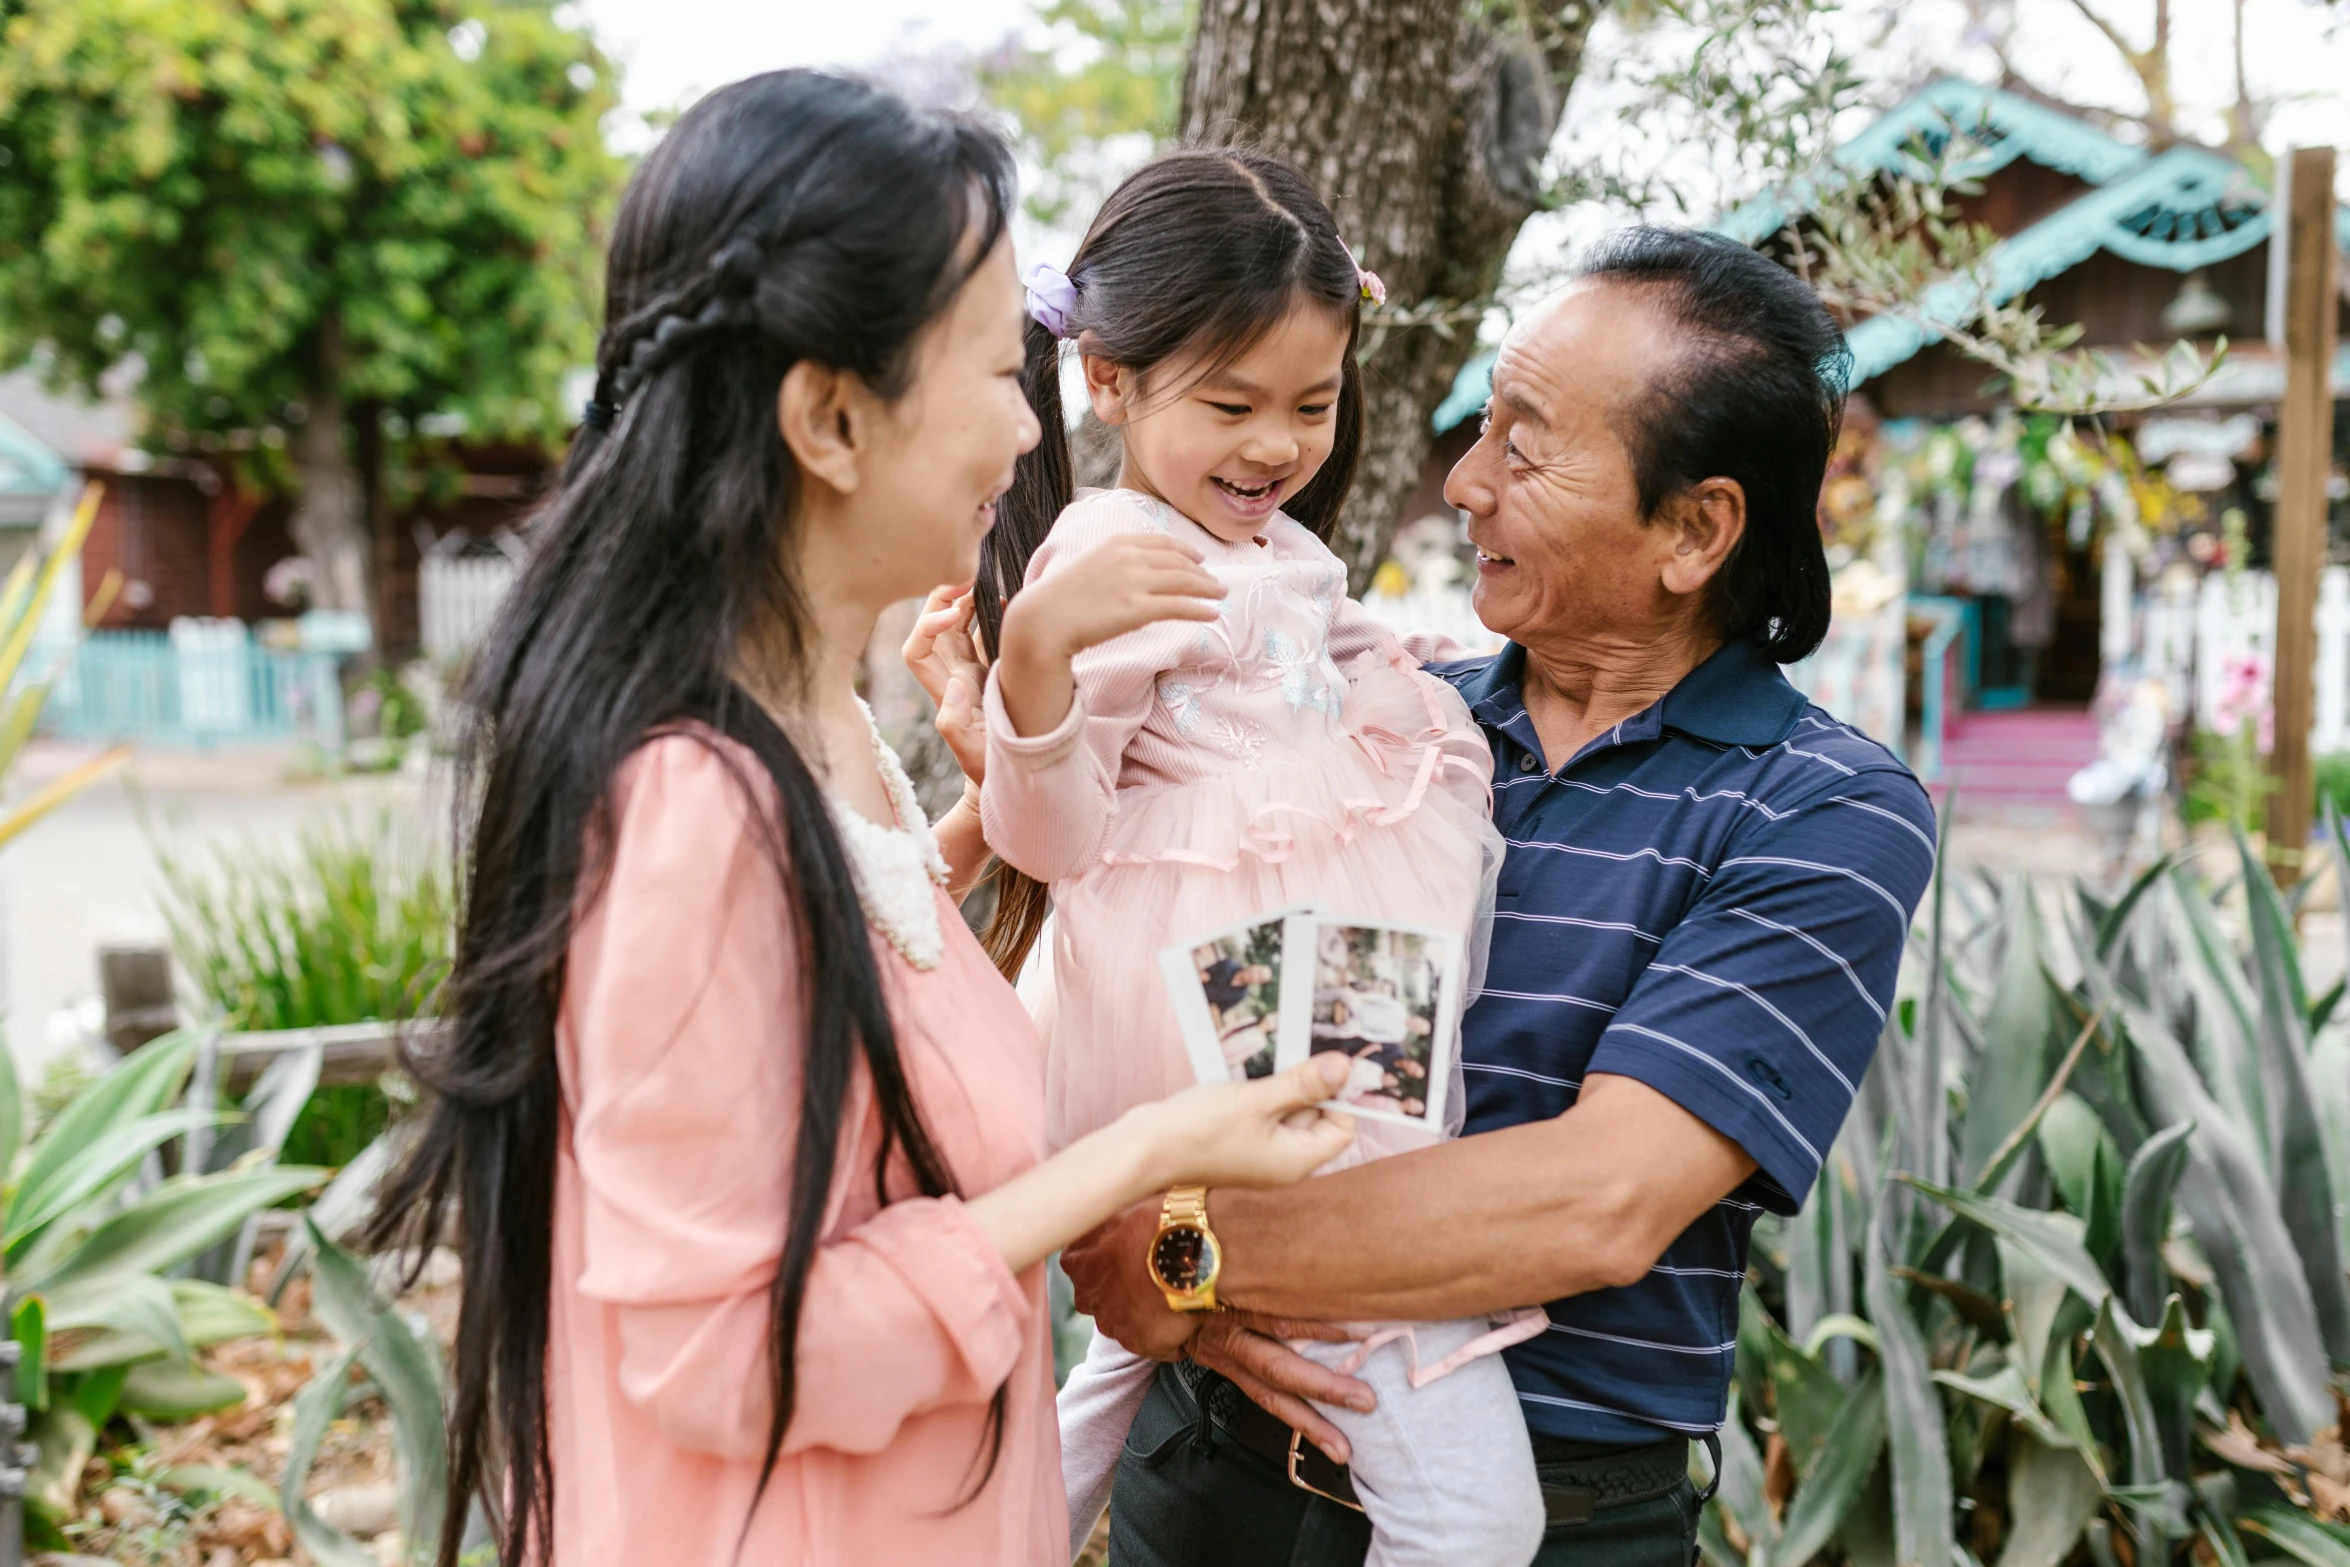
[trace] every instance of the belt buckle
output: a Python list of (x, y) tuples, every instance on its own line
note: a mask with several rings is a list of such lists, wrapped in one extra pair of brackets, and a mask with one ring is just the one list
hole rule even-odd
[(1302, 1433), (1292, 1429), (1287, 1458), (1287, 1478), (1293, 1486), (1359, 1512), (1365, 1511), (1359, 1501), (1338, 1495), (1313, 1484), (1301, 1475), (1301, 1457), (1304, 1441)]

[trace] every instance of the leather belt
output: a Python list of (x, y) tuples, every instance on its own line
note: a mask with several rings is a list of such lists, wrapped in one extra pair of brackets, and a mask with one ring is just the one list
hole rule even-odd
[[(1587, 1522), (1598, 1511), (1666, 1497), (1689, 1478), (1689, 1443), (1674, 1437), (1652, 1444), (1597, 1455), (1546, 1460), (1538, 1441), (1535, 1458), (1549, 1527)], [(1259, 1407), (1224, 1376), (1185, 1360), (1174, 1367), (1183, 1388), (1214, 1430), (1283, 1471), (1294, 1485), (1360, 1511), (1361, 1504), (1347, 1467), (1336, 1463), (1274, 1415)]]

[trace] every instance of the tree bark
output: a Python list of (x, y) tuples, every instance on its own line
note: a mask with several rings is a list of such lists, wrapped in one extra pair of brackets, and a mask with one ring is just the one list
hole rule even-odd
[(346, 442), (348, 410), (341, 388), (344, 355), (339, 321), (330, 314), (322, 324), (305, 417), (292, 436), (290, 453), (301, 488), (288, 526), (295, 543), (313, 565), (312, 607), (371, 614), (368, 538), (362, 484)]
[(1594, 7), (1549, 2), (1514, 9), (1535, 28), (1501, 30), (1490, 18), (1500, 10), (1466, 0), (1203, 0), (1181, 97), (1180, 136), (1189, 145), (1251, 144), (1295, 163), (1330, 201), (1347, 241), (1388, 286), (1390, 311), (1419, 307), (1458, 312), (1448, 328), (1367, 319), (1362, 343), (1367, 435), (1358, 481), (1333, 543), (1359, 593), (1383, 558), (1431, 443), (1430, 417), (1475, 347), (1478, 307), (1497, 286), (1509, 248), (1543, 193), (1538, 170), (1577, 70)]

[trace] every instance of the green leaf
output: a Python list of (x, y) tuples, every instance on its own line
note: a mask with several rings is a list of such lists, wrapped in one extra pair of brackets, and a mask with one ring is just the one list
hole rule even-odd
[(235, 1232), (252, 1213), (321, 1184), (328, 1172), (311, 1168), (291, 1167), (174, 1178), (105, 1222), (43, 1278), (27, 1282), (26, 1287), (55, 1291), (65, 1284), (114, 1275), (162, 1272), (212, 1247)]
[(2084, 1529), (2097, 1514), (2103, 1501), (2103, 1485), (2080, 1452), (2069, 1447), (2042, 1443), (2019, 1428), (2011, 1432), (2008, 1451), (2008, 1534), (1996, 1567), (2058, 1567), (2069, 1558)]
[(247, 1469), (212, 1465), (171, 1465), (156, 1472), (157, 1482), (178, 1494), (192, 1498), (211, 1496), (244, 1500), (275, 1512), (280, 1510), (280, 1494)]
[(445, 1433), (442, 1410), (442, 1379), (436, 1343), (428, 1333), (380, 1302), (362, 1266), (305, 1220), (313, 1252), (313, 1312), (342, 1341), (352, 1346), (392, 1409), (400, 1478), (403, 1538), (428, 1551), (437, 1539), (447, 1491)]
[(2189, 1119), (2166, 1128), (2145, 1142), (2130, 1160), (2125, 1174), (2122, 1225), (2126, 1301), (2133, 1315), (2153, 1320), (2162, 1313), (2168, 1273), (2160, 1251), (2168, 1234), (2172, 1198), (2188, 1160), (2194, 1123)]
[(118, 1340), (127, 1339), (138, 1347), (131, 1353), (112, 1359), (79, 1361), (70, 1345), (57, 1353), (58, 1370), (84, 1370), (165, 1352), (184, 1364), (192, 1354), (180, 1322), (175, 1301), (166, 1283), (150, 1275), (123, 1274), (102, 1276), (62, 1284), (44, 1291), (48, 1330), (53, 1336), (91, 1329), (111, 1330)]
[(2071, 1343), (2061, 1336), (2050, 1343), (2037, 1394), (2042, 1407), (2103, 1482), (2106, 1477), (2105, 1461), (2080, 1398)]
[(2163, 856), (2136, 878), (2120, 900), (2096, 922), (2095, 953), (2101, 959), (2107, 957), (2116, 941), (2127, 928), (2133, 914), (2146, 893), (2159, 884), (2177, 861), (2176, 851)]
[[(234, 1339), (272, 1334), (278, 1330), (274, 1314), (239, 1293), (208, 1282), (190, 1279), (173, 1279), (168, 1285), (186, 1345), (199, 1349)], [(58, 1357), (58, 1370), (79, 1370), (107, 1364), (135, 1361), (168, 1352), (171, 1346), (141, 1333), (109, 1328), (78, 1340)]]
[(1740, 1401), (1734, 1390), (1718, 1437), (1721, 1447), (1721, 1465), (1713, 1505), (1721, 1509), (1750, 1543), (1749, 1561), (1755, 1567), (1768, 1567), (1779, 1533), (1778, 1522), (1764, 1494), (1764, 1463), (1744, 1423)]
[(1978, 1185), (1999, 1148), (2032, 1110), (2048, 1078), (2066, 1034), (2041, 963), (2049, 942), (2029, 882), (2018, 877), (2008, 899), (2016, 909), (1983, 1028), (1985, 1051), (1968, 1076), (1968, 1104), (1959, 1139), (1956, 1185)]
[(40, 1185), (29, 1178), (19, 1185), (0, 1236), (0, 1243), (12, 1263), (20, 1260), (41, 1229), (82, 1204), (104, 1197), (136, 1170), (149, 1152), (202, 1126), (221, 1124), (229, 1118), (206, 1110), (171, 1110), (144, 1116), (112, 1126), (90, 1144), (43, 1170)]
[[(2176, 1198), (2187, 1211), (2237, 1333), (2244, 1366), (2266, 1419), (2285, 1442), (2303, 1443), (2337, 1418), (2327, 1388), (2327, 1358), (2306, 1278), (2261, 1159), (2247, 1136), (2210, 1093), (2174, 1036), (2146, 1009), (2115, 991), (2113, 1000), (2132, 1043), (2137, 1082), (2151, 1120), (2164, 1125), (2193, 1121), (2188, 1166), (2181, 1176)], [(2089, 969), (2091, 987), (2110, 984), (2099, 970)]]
[(1890, 1276), (1878, 1244), (1867, 1245), (1865, 1292), (1868, 1309), (1879, 1333), (1879, 1363), (1884, 1377), (1892, 1459), (1893, 1510), (1898, 1559), (1904, 1564), (1946, 1564), (1954, 1560), (1953, 1495), (1943, 1407), (1931, 1377), (1931, 1367), (1922, 1334)]
[(2260, 1006), (2256, 1043), (2268, 1117), (2266, 1129), (2271, 1166), (2284, 1221), (2303, 1268), (2325, 1346), (2333, 1364), (2350, 1367), (2350, 1276), (2345, 1275), (2340, 1230), (2334, 1210), (2334, 1182), (2326, 1160), (2314, 1093), (2308, 1074), (2308, 1007), (2289, 915), (2248, 840), (2239, 831), (2238, 846), (2246, 868), (2247, 904)]
[(5, 1187), (14, 1170), (24, 1128), (24, 1110), (20, 1085), (11, 1051), (0, 1049), (0, 1187)]
[[(19, 1303), (11, 1317), (10, 1334), (21, 1350), (17, 1379), (18, 1398), (31, 1410), (37, 1411), (48, 1407), (48, 1377), (46, 1307), (39, 1296), (31, 1296)], [(0, 1054), (5, 1054), (5, 1047), (0, 1045)]]
[(2304, 1514), (2277, 1507), (2265, 1507), (2252, 1510), (2237, 1519), (2242, 1528), (2261, 1536), (2307, 1567), (2350, 1567), (2350, 1547), (2313, 1519)]
[(19, 1232), (27, 1194), (49, 1191), (60, 1170), (75, 1163), (118, 1128), (161, 1112), (178, 1097), (201, 1041), (199, 1032), (181, 1031), (160, 1037), (137, 1049), (88, 1086), (58, 1113), (34, 1145), (0, 1230)]
[(294, 1418), (280, 1491), (281, 1509), (300, 1545), (320, 1567), (376, 1567), (375, 1557), (352, 1537), (321, 1519), (302, 1495), (329, 1427), (340, 1413), (347, 1395), (349, 1370), (358, 1358), (356, 1350), (347, 1350), (321, 1367), (293, 1401)]
[(1807, 1337), (1803, 1346), (1805, 1353), (1817, 1357), (1827, 1343), (1837, 1338), (1848, 1338), (1872, 1351), (1878, 1349), (1878, 1336), (1874, 1327), (1865, 1319), (1848, 1313), (1834, 1313), (1822, 1318)]
[(2195, 1364), (2193, 1340), (2200, 1340), (2201, 1361), (2208, 1363), (2211, 1335), (2187, 1331), (2178, 1299), (2173, 1296), (2162, 1328), (2140, 1330), (2111, 1296), (2101, 1306), (2091, 1341), (2122, 1406), (2130, 1453), (2131, 1486), (2115, 1489), (2115, 1495), (2129, 1495), (2145, 1552), (2156, 1561), (2164, 1557), (2167, 1542), (2187, 1532), (2188, 1471), (2183, 1444), (2173, 1460), (2173, 1426), (2192, 1416), (2192, 1394), (2179, 1401), (2179, 1361)]
[(82, 1473), (95, 1448), (97, 1426), (72, 1403), (59, 1401), (33, 1418), (29, 1432), (39, 1454), (28, 1482), (28, 1499), (52, 1521), (61, 1522), (73, 1516)]
[(2108, 1255), (2118, 1237), (2124, 1166), (2119, 1151), (2098, 1113), (2081, 1096), (2069, 1092), (2059, 1095), (2038, 1124), (2038, 1140), (2053, 1179), (2068, 1209), (2085, 1222), (2084, 1246), (2093, 1258)]
[(127, 1413), (158, 1421), (181, 1421), (241, 1404), (247, 1395), (244, 1385), (236, 1379), (200, 1368), (152, 1360), (130, 1366), (122, 1391), (120, 1407)]
[(1827, 1442), (1847, 1413), (1850, 1394), (1818, 1357), (1806, 1353), (1765, 1316), (1773, 1412), (1799, 1479), (1809, 1480)]
[(2034, 1261), (2092, 1304), (2111, 1292), (2109, 1283), (2084, 1246), (2085, 1224), (2074, 1215), (2029, 1209), (1997, 1197), (1950, 1189), (1905, 1176), (1904, 1181), (1960, 1216), (2031, 1254)]
[(1931, 1373), (1936, 1384), (2010, 1412), (2015, 1424), (2049, 1447), (2072, 1447), (2074, 1443), (2039, 1406), (2021, 1371), (2010, 1362), (1988, 1376), (1975, 1376), (1940, 1369)]
[(2038, 1262), (2036, 1254), (2005, 1237), (1994, 1235), (1994, 1245), (2000, 1259), (2010, 1339), (2028, 1380), (2036, 1376), (2046, 1360), (2057, 1317), (2070, 1292), (2062, 1279)]
[(1872, 1368), (1845, 1397), (1809, 1473), (1804, 1475), (1788, 1507), (1781, 1536), (1771, 1560), (1780, 1567), (1801, 1567), (1824, 1549), (1855, 1506), (1877, 1468), (1887, 1442), (1886, 1402), (1880, 1373)]

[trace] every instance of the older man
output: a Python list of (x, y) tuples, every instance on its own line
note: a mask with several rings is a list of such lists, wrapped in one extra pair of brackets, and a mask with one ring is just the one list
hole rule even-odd
[(1909, 919), (1933, 868), (1933, 814), (1916, 780), (1885, 750), (1804, 701), (1777, 668), (1815, 648), (1828, 623), (1828, 578), (1813, 509), (1842, 409), (1842, 334), (1806, 287), (1751, 250), (1698, 233), (1636, 228), (1605, 242), (1579, 278), (1514, 327), (1499, 353), (1483, 434), (1446, 484), (1478, 552), (1477, 612), (1510, 643), (1495, 657), (1441, 668), (1485, 728), (1495, 756), (1495, 818), (1506, 841), (1486, 989), (1463, 1023), (1470, 1136), (1272, 1193), (1217, 1189), (1204, 1202), (1216, 1313), (1175, 1312), (1145, 1263), (1164, 1216), (1149, 1204), (1067, 1254), (1081, 1307), (1128, 1347), (1166, 1360), (1114, 1479), (1111, 1559), (1123, 1567), (1359, 1564), (1369, 1533), (1352, 1500), (1343, 1439), (1307, 1400), (1368, 1406), (1369, 1391), (1288, 1351), (1301, 1320), (1443, 1319), (1546, 1301), (1551, 1330), (1508, 1352), (1552, 1520), (1538, 1563), (1687, 1567), (1697, 1531), (1688, 1446), (1723, 1420), (1751, 1227), (1760, 1212), (1793, 1213), (1809, 1191), (1881, 1034)]

